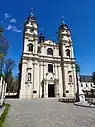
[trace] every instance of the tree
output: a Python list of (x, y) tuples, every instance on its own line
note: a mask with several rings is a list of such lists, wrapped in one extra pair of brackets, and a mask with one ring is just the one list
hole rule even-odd
[(7, 91), (12, 91), (12, 90), (14, 83), (14, 78), (12, 72), (15, 68), (16, 66), (16, 64), (14, 60), (10, 59), (5, 59), (3, 65), (3, 74), (4, 72), (5, 81), (7, 84)]
[(2, 74), (2, 68), (4, 59), (7, 53), (9, 47), (7, 39), (4, 37), (3, 38), (2, 32), (3, 34), (3, 29), (0, 25), (0, 74)]
[(3, 70), (4, 74), (8, 74), (6, 73), (13, 71), (15, 69), (16, 65), (15, 61), (11, 59), (5, 59), (3, 65)]
[(16, 75), (14, 81), (14, 85), (13, 90), (18, 93), (19, 85), (19, 75)]
[(80, 68), (79, 64), (75, 64), (76, 68), (76, 73), (79, 74), (80, 72)]

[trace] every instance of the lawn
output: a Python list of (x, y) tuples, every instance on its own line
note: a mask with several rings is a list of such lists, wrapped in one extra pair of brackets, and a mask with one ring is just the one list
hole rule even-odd
[(5, 120), (8, 113), (8, 112), (10, 105), (8, 104), (4, 104), (5, 108), (5, 109), (0, 118), (0, 127), (3, 127), (3, 124)]

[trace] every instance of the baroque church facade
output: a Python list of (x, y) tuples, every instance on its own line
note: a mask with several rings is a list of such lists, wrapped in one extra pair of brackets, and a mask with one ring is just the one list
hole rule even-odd
[(20, 73), (21, 71), (20, 82), (20, 98), (39, 98), (58, 97), (70, 97), (74, 98), (77, 92), (75, 63), (73, 48), (73, 45), (71, 37), (71, 32), (68, 26), (62, 21), (62, 22), (58, 29), (58, 42), (56, 43), (51, 40), (46, 40), (42, 32), (38, 38), (38, 27), (37, 22), (35, 16), (31, 13), (24, 25), (23, 44), (23, 52), (21, 58), (20, 64), (21, 68)]

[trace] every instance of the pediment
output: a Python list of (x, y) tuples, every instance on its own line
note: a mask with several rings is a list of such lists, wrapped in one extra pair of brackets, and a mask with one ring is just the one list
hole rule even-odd
[(56, 45), (55, 42), (54, 42), (51, 40), (47, 40), (44, 42), (45, 44)]

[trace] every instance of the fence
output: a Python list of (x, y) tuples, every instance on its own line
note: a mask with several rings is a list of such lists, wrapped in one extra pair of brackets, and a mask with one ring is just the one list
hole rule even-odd
[(6, 91), (7, 83), (6, 84), (4, 80), (1, 76), (0, 83), (0, 106), (1, 108), (5, 100)]

